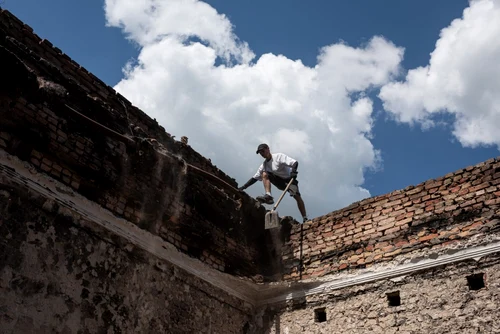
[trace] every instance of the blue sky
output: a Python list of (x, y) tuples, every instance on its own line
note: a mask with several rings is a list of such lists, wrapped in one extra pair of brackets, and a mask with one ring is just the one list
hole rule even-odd
[[(247, 1), (210, 0), (206, 2), (219, 13), (224, 14), (234, 27), (233, 33), (242, 41), (246, 42), (255, 55), (255, 61), (264, 54), (283, 55), (292, 61), (299, 60), (308, 68), (315, 68), (320, 48), (342, 42), (353, 48), (361, 48), (367, 45), (373, 36), (382, 36), (396, 46), (404, 48), (404, 54), (400, 63), (401, 71), (395, 80), (404, 81), (407, 71), (428, 65), (442, 29), (448, 27), (453, 19), (460, 19), (469, 2), (464, 0), (380, 1), (308, 1), (290, 0), (285, 2), (256, 0)], [(373, 122), (369, 141), (380, 154), (381, 161), (376, 169), (363, 170), (363, 184), (356, 184), (356, 176), (351, 183), (367, 190), (370, 195), (379, 195), (433, 178), (499, 155), (494, 140), (477, 140), (475, 147), (467, 147), (452, 133), (457, 114), (443, 112), (429, 113), (431, 119), (439, 122), (428, 130), (418, 118), (415, 123), (394, 121), (394, 115), (407, 115), (397, 109), (405, 95), (393, 89), (387, 98), (395, 112), (385, 111), (379, 96), (380, 87), (363, 90), (373, 103), (371, 115)], [(40, 0), (6, 0), (1, 5), (32, 27), (39, 36), (49, 40), (80, 64), (111, 86), (117, 85), (124, 78), (123, 69), (128, 60), (138, 57), (141, 51), (147, 49), (145, 43), (133, 43), (125, 38), (123, 31), (116, 27), (107, 27), (103, 1), (77, 1), (47, 0), (40, 7)], [(260, 162), (253, 151), (256, 139), (241, 147), (248, 148), (248, 152), (233, 153), (234, 157), (249, 156), (245, 164), (251, 166), (243, 173), (237, 164), (225, 160), (217, 150), (202, 145), (202, 138), (196, 138), (200, 124), (183, 125), (181, 134), (164, 122), (165, 129), (179, 137), (184, 134), (194, 138), (193, 147), (211, 159), (241, 184), (251, 176)], [(130, 80), (121, 86), (126, 96), (154, 117), (158, 115), (146, 107), (159, 104), (152, 98), (142, 100), (127, 91)], [(321, 214), (367, 195), (362, 193), (353, 196), (345, 202), (333, 200), (313, 209), (313, 213)], [(340, 166), (333, 165), (322, 170), (323, 183), (328, 183)], [(132, 28), (133, 19), (116, 5), (113, 9), (115, 14)], [(349, 159), (350, 169), (365, 168), (374, 162)], [(333, 162), (346, 155), (356, 155), (357, 147), (345, 148)], [(319, 154), (312, 156), (304, 168), (314, 169), (315, 159), (325, 160)], [(342, 192), (335, 195), (319, 190), (317, 196), (342, 198)], [(288, 214), (296, 215), (294, 204), (285, 205)], [(318, 200), (311, 196), (305, 196), (306, 203)], [(252, 196), (261, 193), (260, 185), (253, 191)], [(435, 71), (439, 74), (446, 70), (436, 66)], [(298, 160), (304, 159), (298, 150), (295, 156)], [(215, 145), (223, 145), (223, 140), (214, 140)], [(418, 90), (419, 85), (414, 83), (412, 92)], [(493, 85), (490, 89), (499, 91), (500, 87)], [(306, 188), (310, 192), (315, 192), (314, 187)], [(318, 150), (313, 144), (308, 150)], [(330, 153), (322, 147), (324, 156)], [(336, 183), (332, 181), (330, 187), (335, 189)], [(498, 0), (490, 0), (497, 6)], [(433, 95), (428, 101), (436, 101)], [(419, 103), (410, 100), (413, 106)]]

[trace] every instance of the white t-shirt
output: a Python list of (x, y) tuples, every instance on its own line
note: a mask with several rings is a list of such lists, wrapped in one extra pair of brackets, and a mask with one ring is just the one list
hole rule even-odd
[(291, 166), (296, 162), (296, 160), (282, 153), (273, 153), (272, 157), (269, 161), (265, 161), (261, 164), (253, 178), (257, 180), (262, 180), (262, 174), (264, 171), (272, 173), (275, 175), (285, 179), (290, 177)]

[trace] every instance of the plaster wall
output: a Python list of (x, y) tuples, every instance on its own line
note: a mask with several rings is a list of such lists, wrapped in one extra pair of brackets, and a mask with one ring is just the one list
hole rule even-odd
[[(496, 254), (476, 261), (470, 260), (390, 280), (384, 280), (301, 298), (269, 308), (269, 315), (273, 326), (265, 333), (388, 333), (425, 334), (456, 333), (500, 333), (500, 273), (500, 258)], [(483, 277), (485, 287), (472, 291), (467, 279), (476, 274), (478, 284)], [(388, 294), (399, 294), (400, 306), (390, 306)], [(318, 314), (323, 312), (325, 317), (318, 319)]]

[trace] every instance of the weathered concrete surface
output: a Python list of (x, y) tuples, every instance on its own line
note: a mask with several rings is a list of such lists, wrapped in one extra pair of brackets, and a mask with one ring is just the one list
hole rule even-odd
[[(341, 333), (402, 333), (411, 334), (424, 333), (428, 334), (455, 333), (500, 333), (500, 260), (497, 254), (481, 259), (478, 263), (473, 260), (427, 271), (393, 280), (387, 280), (334, 291), (327, 294), (316, 295), (292, 301), (287, 304), (275, 305), (266, 311), (273, 324), (270, 330), (264, 333), (326, 333), (330, 334)], [(486, 287), (479, 290), (469, 290), (466, 276), (476, 273), (484, 273)], [(401, 306), (388, 306), (387, 293), (399, 291)], [(315, 322), (315, 309), (325, 309), (326, 322)]]
[(223, 333), (250, 333), (255, 332), (251, 305), (176, 267), (129, 242), (54, 200), (48, 199), (22, 185), (11, 183), (3, 174), (0, 189), (0, 231), (3, 240), (0, 244), (0, 333)]

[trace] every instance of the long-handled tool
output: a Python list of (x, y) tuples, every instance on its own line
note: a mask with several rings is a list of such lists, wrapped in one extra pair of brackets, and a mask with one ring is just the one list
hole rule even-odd
[(265, 218), (265, 229), (275, 228), (279, 226), (280, 221), (278, 213), (275, 211), (288, 189), (292, 183), (294, 179), (295, 178), (291, 178), (289, 182), (281, 195), (276, 203), (270, 211), (266, 213)]

